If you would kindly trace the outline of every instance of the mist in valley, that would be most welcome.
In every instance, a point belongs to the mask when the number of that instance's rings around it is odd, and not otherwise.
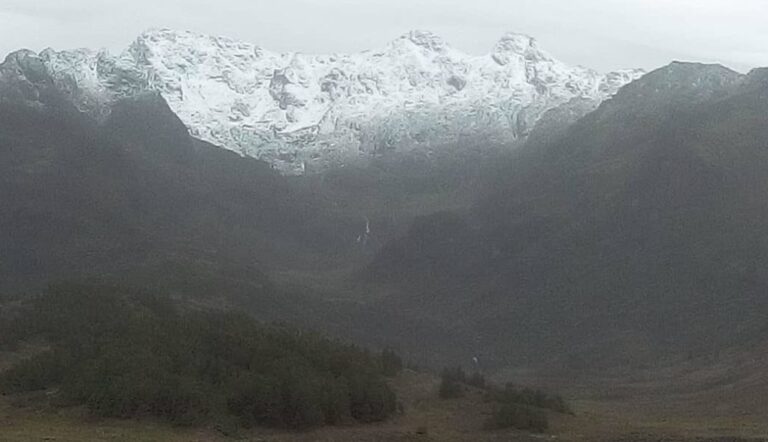
[[[133,43],[118,46],[106,36],[88,47],[109,46],[109,50],[56,48],[72,15],[96,6],[78,3],[23,11],[30,21],[54,15],[61,23],[46,28],[54,49],[13,50],[0,66],[0,440],[540,440],[541,437],[564,441],[758,441],[768,439],[768,54],[753,51],[768,41],[752,18],[765,8],[752,0],[655,5],[658,18],[639,13],[639,2],[630,2],[634,25],[646,25],[652,37],[634,66],[618,67],[636,43],[593,14],[587,23],[605,40],[598,70],[581,67],[555,23],[567,21],[566,6],[547,2],[496,8],[497,18],[524,29],[526,23],[512,18],[516,6],[529,12],[528,27],[543,30],[542,41],[521,32],[499,32],[500,37],[482,54],[431,31],[405,30],[382,36],[375,48],[329,47],[326,54],[290,52],[314,5],[294,1],[298,18],[275,49],[241,39],[245,28],[232,18],[233,36],[216,36],[228,25],[220,13],[199,20],[197,2],[190,5],[188,30],[159,27],[141,13],[130,13],[120,34],[142,24]],[[409,19],[447,30],[452,14],[427,14],[438,2],[416,2],[410,19],[387,18],[387,30],[411,25]],[[487,1],[458,8],[470,12],[458,27],[484,36],[492,17]],[[741,52],[714,45],[703,54],[701,43],[741,27],[749,41],[738,42]],[[668,22],[681,14],[697,19],[681,25],[690,34],[660,46]],[[336,19],[398,9],[397,4],[348,6]],[[621,11],[601,0],[577,2],[616,18]],[[21,5],[0,6],[0,21],[18,23]],[[702,32],[715,11],[725,18]],[[238,12],[262,7],[228,2]],[[379,37],[382,29],[372,26],[364,41]],[[174,2],[159,2],[155,20]],[[331,29],[322,38],[338,42]]]

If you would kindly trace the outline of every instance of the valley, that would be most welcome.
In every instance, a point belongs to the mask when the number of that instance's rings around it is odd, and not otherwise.
[[[756,442],[768,440],[768,431],[764,411],[748,413],[712,408],[710,401],[728,401],[717,394],[697,394],[693,401],[691,394],[661,393],[662,385],[598,378],[575,387],[571,379],[550,380],[545,383],[567,385],[576,416],[553,415],[546,435],[532,435],[514,431],[484,430],[484,423],[491,411],[480,393],[472,393],[463,398],[451,401],[440,400],[437,396],[439,380],[433,375],[406,371],[392,382],[404,407],[404,415],[395,417],[384,423],[370,425],[333,427],[297,433],[265,430],[250,430],[240,433],[235,440],[269,441],[458,441],[531,441],[548,440],[568,442]],[[12,442],[24,442],[46,440],[73,442],[82,440],[103,441],[135,441],[140,442],[173,441],[222,442],[232,439],[213,429],[186,429],[153,422],[95,419],[85,416],[77,409],[54,412],[39,410],[19,409],[0,396],[0,416],[5,424],[0,429],[0,438]],[[759,402],[765,390],[752,390],[753,398]],[[651,377],[659,373],[645,372]]]
[[[460,54],[432,33],[410,32],[381,50],[343,57],[271,53],[230,39],[162,30],[145,33],[119,58],[93,51],[16,51],[0,67],[0,377],[7,380],[0,401],[0,440],[243,440],[414,441],[546,440],[612,442],[748,442],[768,439],[768,225],[768,70],[762,67],[743,74],[720,65],[676,62],[646,73],[627,71],[605,75],[560,63],[522,34],[506,34],[488,57]],[[499,386],[509,383],[563,394],[576,413],[543,412],[551,425],[544,433],[484,428],[496,405],[473,386],[460,399],[439,399],[441,368],[457,366],[480,372]],[[390,377],[376,355],[393,348],[408,368]],[[540,416],[538,408],[514,403],[512,411]]]

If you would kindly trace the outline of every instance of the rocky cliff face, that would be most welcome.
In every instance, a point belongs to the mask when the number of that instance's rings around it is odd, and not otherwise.
[[[36,102],[41,88],[54,88],[65,93],[81,111],[103,121],[116,100],[148,92],[161,94],[195,136],[243,154],[266,160],[285,173],[299,173],[360,160],[392,151],[414,151],[428,155],[442,146],[469,136],[508,142],[527,136],[544,112],[563,106],[589,110],[642,73],[633,69],[604,75],[585,68],[567,66],[539,48],[534,38],[512,33],[504,35],[487,55],[475,56],[460,52],[432,33],[414,30],[378,50],[351,54],[315,55],[271,52],[254,45],[225,38],[159,29],[144,33],[125,51],[116,57],[104,51],[79,50],[59,52],[49,49],[37,54],[24,50],[10,55],[0,69],[2,96]]]

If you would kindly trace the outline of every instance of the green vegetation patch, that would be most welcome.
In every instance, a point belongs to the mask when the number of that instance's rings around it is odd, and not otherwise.
[[[503,389],[493,388],[488,389],[486,395],[488,399],[496,403],[496,408],[493,415],[487,423],[488,428],[495,429],[512,428],[537,432],[544,432],[549,428],[548,412],[553,412],[567,414],[573,414],[572,409],[561,396],[530,388],[519,388],[509,382]]]
[[[12,326],[20,340],[43,336],[51,345],[51,349],[19,363],[0,374],[0,391],[9,394],[43,390],[56,391],[56,406],[83,405],[95,416],[126,418],[143,417],[160,418],[176,424],[193,425],[214,421],[235,422],[239,426],[266,426],[295,429],[353,421],[370,422],[383,420],[396,410],[396,398],[383,376],[397,370],[398,358],[390,351],[380,359],[356,347],[336,342],[315,334],[280,326],[265,326],[243,315],[205,312],[181,312],[168,300],[117,288],[71,285],[56,287],[30,302]]]
[[[455,399],[464,396],[467,387],[474,387],[485,391],[485,400],[494,403],[495,408],[493,414],[486,423],[488,429],[502,429],[511,428],[536,432],[544,432],[549,428],[548,413],[552,412],[572,414],[571,408],[561,396],[529,388],[519,388],[509,382],[503,388],[499,388],[490,383],[479,372],[469,375],[460,367],[442,369],[439,395],[440,399]]]

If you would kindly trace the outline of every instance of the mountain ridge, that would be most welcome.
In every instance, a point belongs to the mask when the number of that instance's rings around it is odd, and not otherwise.
[[[308,55],[294,52],[277,53],[233,39],[158,28],[142,33],[123,53],[114,56],[103,50],[78,49],[71,51],[45,50],[38,54],[26,50],[11,54],[5,62],[25,67],[20,74],[33,84],[49,77],[49,82],[70,97],[79,109],[101,121],[107,117],[114,101],[150,91],[162,95],[195,137],[243,154],[264,160],[285,173],[302,173],[348,163],[393,151],[412,151],[429,156],[442,146],[467,137],[481,137],[504,142],[525,138],[543,113],[576,99],[590,101],[587,111],[615,93],[623,85],[639,77],[643,71],[630,70],[601,74],[588,68],[567,66],[540,48],[533,37],[512,32],[503,35],[488,54],[476,56],[459,51],[429,31],[410,31],[379,49],[350,54]]]
[[[764,268],[767,245],[763,234],[768,207],[761,193],[768,179],[768,155],[765,148],[768,136],[765,70],[757,70],[745,76],[716,65],[672,63],[627,86],[585,117],[558,134],[540,134],[534,143],[523,146],[497,165],[472,210],[418,219],[413,228],[383,246],[362,274],[370,280],[402,288],[406,294],[391,301],[407,311],[409,302],[431,313],[438,311],[476,335],[484,357],[516,355],[500,364],[517,363],[521,358],[542,359],[540,349],[567,355],[550,364],[632,365],[653,364],[661,358],[731,346],[745,335],[757,336],[765,326],[766,301],[763,295],[768,279]]]

